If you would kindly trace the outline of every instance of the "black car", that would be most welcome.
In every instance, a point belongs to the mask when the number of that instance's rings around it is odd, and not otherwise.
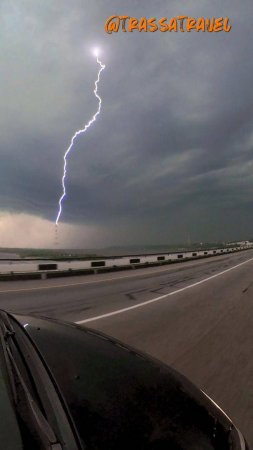
[[[52,319],[9,314],[0,310],[1,347],[0,352],[0,448],[6,450],[33,449],[72,450],[76,449],[99,450],[127,450],[132,449],[145,450],[244,450],[248,448],[242,435],[222,410],[210,399],[183,376],[171,368],[109,337],[86,328]]]

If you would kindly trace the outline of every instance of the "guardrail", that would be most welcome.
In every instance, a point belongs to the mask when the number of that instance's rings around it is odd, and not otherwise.
[[[80,275],[101,273],[119,270],[126,270],[130,268],[134,269],[151,266],[176,263],[184,261],[210,257],[236,252],[253,248],[253,246],[230,247],[205,250],[190,251],[174,253],[165,253],[146,255],[139,255],[119,257],[109,257],[102,259],[97,259],[86,261],[77,260],[61,261],[43,260],[43,262],[36,260],[31,261],[27,260],[23,261],[18,261],[14,260],[7,262],[0,261],[0,280],[4,281],[8,280],[29,279],[43,279],[64,276]]]

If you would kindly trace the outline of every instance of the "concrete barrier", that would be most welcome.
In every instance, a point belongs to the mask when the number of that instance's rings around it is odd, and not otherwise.
[[[195,260],[201,258],[212,257],[253,248],[253,244],[251,247],[233,247],[204,250],[158,254],[125,256],[113,257],[106,257],[102,260],[88,260],[84,261],[80,260],[56,261],[48,260],[41,261],[35,260],[30,260],[0,261],[0,280],[29,279],[41,278],[42,279],[65,276],[80,275],[99,273],[103,273],[111,271],[126,270],[131,268],[134,269],[145,267],[150,267],[163,264],[179,263],[188,260]]]

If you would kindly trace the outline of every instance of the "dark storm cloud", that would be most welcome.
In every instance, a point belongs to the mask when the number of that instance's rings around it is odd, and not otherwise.
[[[1,107],[1,140],[0,201],[2,210],[30,213],[51,220],[55,218],[62,171],[62,157],[74,131],[88,121],[98,106],[92,91],[97,68],[89,49],[95,44],[104,49],[101,57],[107,66],[103,73],[99,91],[103,99],[102,113],[95,125],[77,141],[68,165],[67,195],[61,220],[75,224],[97,225],[102,229],[111,230],[111,242],[158,242],[184,239],[189,232],[194,240],[220,239],[249,236],[253,215],[251,205],[253,178],[252,148],[253,144],[253,92],[251,87],[253,71],[251,29],[251,1],[244,2],[243,10],[237,1],[193,2],[142,2],[104,1],[86,2],[77,0],[58,3],[50,1],[38,2],[24,0],[11,2],[7,1],[1,3],[1,57],[3,68],[1,75],[2,98]],[[103,29],[105,19],[113,13],[158,17],[185,14],[196,16],[230,16],[233,30],[228,34],[181,33],[141,33],[106,35]]]

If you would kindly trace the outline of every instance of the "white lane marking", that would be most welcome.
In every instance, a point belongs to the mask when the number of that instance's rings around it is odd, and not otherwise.
[[[99,283],[104,282],[108,282],[131,278],[146,276],[149,276],[149,274],[157,274],[169,271],[174,266],[168,265],[167,269],[158,270],[154,270],[147,272],[128,275],[110,278],[105,278],[97,280],[93,280],[82,282],[65,284],[48,286],[33,287],[29,288],[14,289],[4,290],[0,290],[0,294],[5,293],[12,293],[25,292],[41,290],[56,289],[83,285]],[[187,264],[187,267],[191,267],[196,265],[195,263],[191,264]],[[189,263],[188,261],[184,261],[184,262],[179,264]],[[217,255],[220,256],[226,256],[224,255]],[[205,258],[205,261],[209,258]],[[202,265],[199,263],[198,265]]]
[[[116,315],[135,309],[145,306],[149,304],[154,303],[176,294],[204,283],[231,271],[253,260],[253,258],[249,259],[230,268],[199,281],[192,284],[171,292],[155,298],[144,302],[139,303],[135,305],[101,315],[78,321],[74,322],[77,324],[82,324],[109,317]]]

